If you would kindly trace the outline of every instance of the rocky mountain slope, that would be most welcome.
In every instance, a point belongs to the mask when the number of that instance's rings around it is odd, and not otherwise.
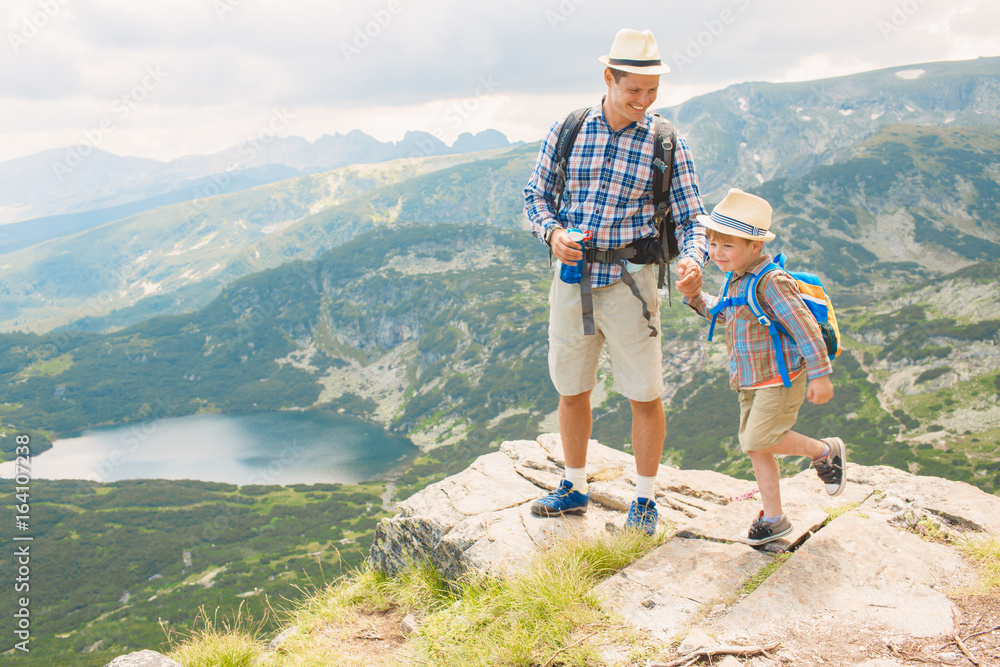
[[[892,468],[848,465],[848,485],[843,496],[829,498],[811,469],[783,481],[783,500],[796,529],[786,538],[755,549],[740,543],[759,506],[752,483],[715,473],[662,467],[657,478],[656,499],[667,540],[658,548],[599,584],[593,592],[610,618],[631,625],[661,645],[682,653],[717,646],[771,646],[771,660],[804,664],[892,666],[911,660],[961,662],[955,634],[977,622],[959,611],[979,576],[974,563],[962,557],[962,539],[1000,538],[1000,499],[962,483],[911,475]],[[528,513],[530,502],[561,479],[559,436],[543,435],[535,441],[510,441],[460,473],[432,485],[401,504],[398,516],[381,521],[368,559],[376,569],[398,574],[415,562],[429,561],[450,579],[472,570],[505,577],[531,567],[536,554],[566,540],[593,539],[622,527],[633,490],[635,465],[631,457],[591,441],[588,463],[592,503],[586,515],[543,520]],[[631,665],[629,647],[596,641],[604,664]],[[999,659],[996,643],[987,639],[964,647],[988,665]],[[1000,621],[995,607],[985,628]]]
[[[286,109],[277,111],[259,133],[239,145],[208,155],[189,155],[168,162],[139,158],[117,156],[87,143],[43,152],[0,163],[0,224],[52,215],[77,213],[148,200],[170,194],[190,200],[225,192],[228,187],[241,189],[302,175],[329,171],[350,165],[466,153],[511,146],[501,133],[491,129],[477,134],[462,133],[451,147],[427,132],[407,132],[399,142],[381,142],[357,130],[345,134],[325,135],[312,142],[297,136],[279,137],[274,134],[288,128],[295,118]],[[154,199],[147,204],[147,209],[156,203]]]
[[[902,124],[939,127],[997,128],[1000,123],[1000,58],[980,58],[973,61],[926,63],[828,79],[795,83],[773,84],[757,82],[738,84],[661,111],[664,116],[672,119],[694,148],[703,191],[709,200],[720,200],[729,186],[750,187],[776,178],[800,175],[818,165],[831,163],[840,151],[879,132],[886,124]]]

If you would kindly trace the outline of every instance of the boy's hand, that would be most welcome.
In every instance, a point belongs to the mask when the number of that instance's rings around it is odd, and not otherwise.
[[[681,278],[675,283],[678,289],[685,297],[696,297],[701,293],[702,283],[702,272],[700,267],[696,261],[688,256],[678,261],[678,270]]]
[[[824,375],[809,381],[807,392],[807,399],[812,403],[818,405],[826,403],[834,397],[834,388],[829,375]]]

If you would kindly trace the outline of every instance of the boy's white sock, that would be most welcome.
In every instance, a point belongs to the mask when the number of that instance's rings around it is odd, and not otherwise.
[[[574,468],[566,467],[564,478],[572,484],[574,490],[584,494],[588,493],[588,486],[586,472],[586,466],[579,468]]]
[[[825,447],[825,449],[824,453],[819,456],[814,458],[813,460],[817,460],[824,457],[829,455],[832,451],[830,445],[827,443],[823,443]]]
[[[643,498],[648,500],[653,501],[655,496],[655,486],[656,476],[647,476],[637,475],[635,495],[635,499]]]

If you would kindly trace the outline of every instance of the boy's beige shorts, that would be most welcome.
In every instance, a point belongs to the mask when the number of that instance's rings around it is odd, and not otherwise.
[[[763,450],[777,444],[796,423],[798,413],[806,395],[807,375],[804,370],[791,382],[792,386],[788,388],[781,386],[758,389],[744,389],[739,391],[740,413],[739,441],[743,452]]]
[[[579,285],[565,284],[559,277],[557,264],[550,291],[549,348],[549,371],[553,383],[559,395],[572,396],[591,390],[596,384],[598,365],[602,347],[607,344],[615,391],[628,399],[645,402],[660,398],[663,392],[661,336],[650,337],[650,331],[642,314],[642,305],[622,280],[593,290],[594,315],[596,335],[584,336]],[[660,300],[656,287],[656,265],[647,265],[632,275],[651,313],[651,321],[659,333],[660,325],[659,307]]]

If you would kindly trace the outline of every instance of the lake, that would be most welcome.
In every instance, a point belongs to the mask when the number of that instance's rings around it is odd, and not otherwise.
[[[240,415],[204,414],[84,430],[78,435],[53,441],[53,448],[32,458],[31,477],[46,479],[85,479],[101,482],[113,482],[125,479],[189,479],[237,484],[350,483],[373,479],[394,469],[420,452],[410,440],[350,416],[328,411],[297,411]],[[0,477],[13,477],[13,462],[0,463]]]

